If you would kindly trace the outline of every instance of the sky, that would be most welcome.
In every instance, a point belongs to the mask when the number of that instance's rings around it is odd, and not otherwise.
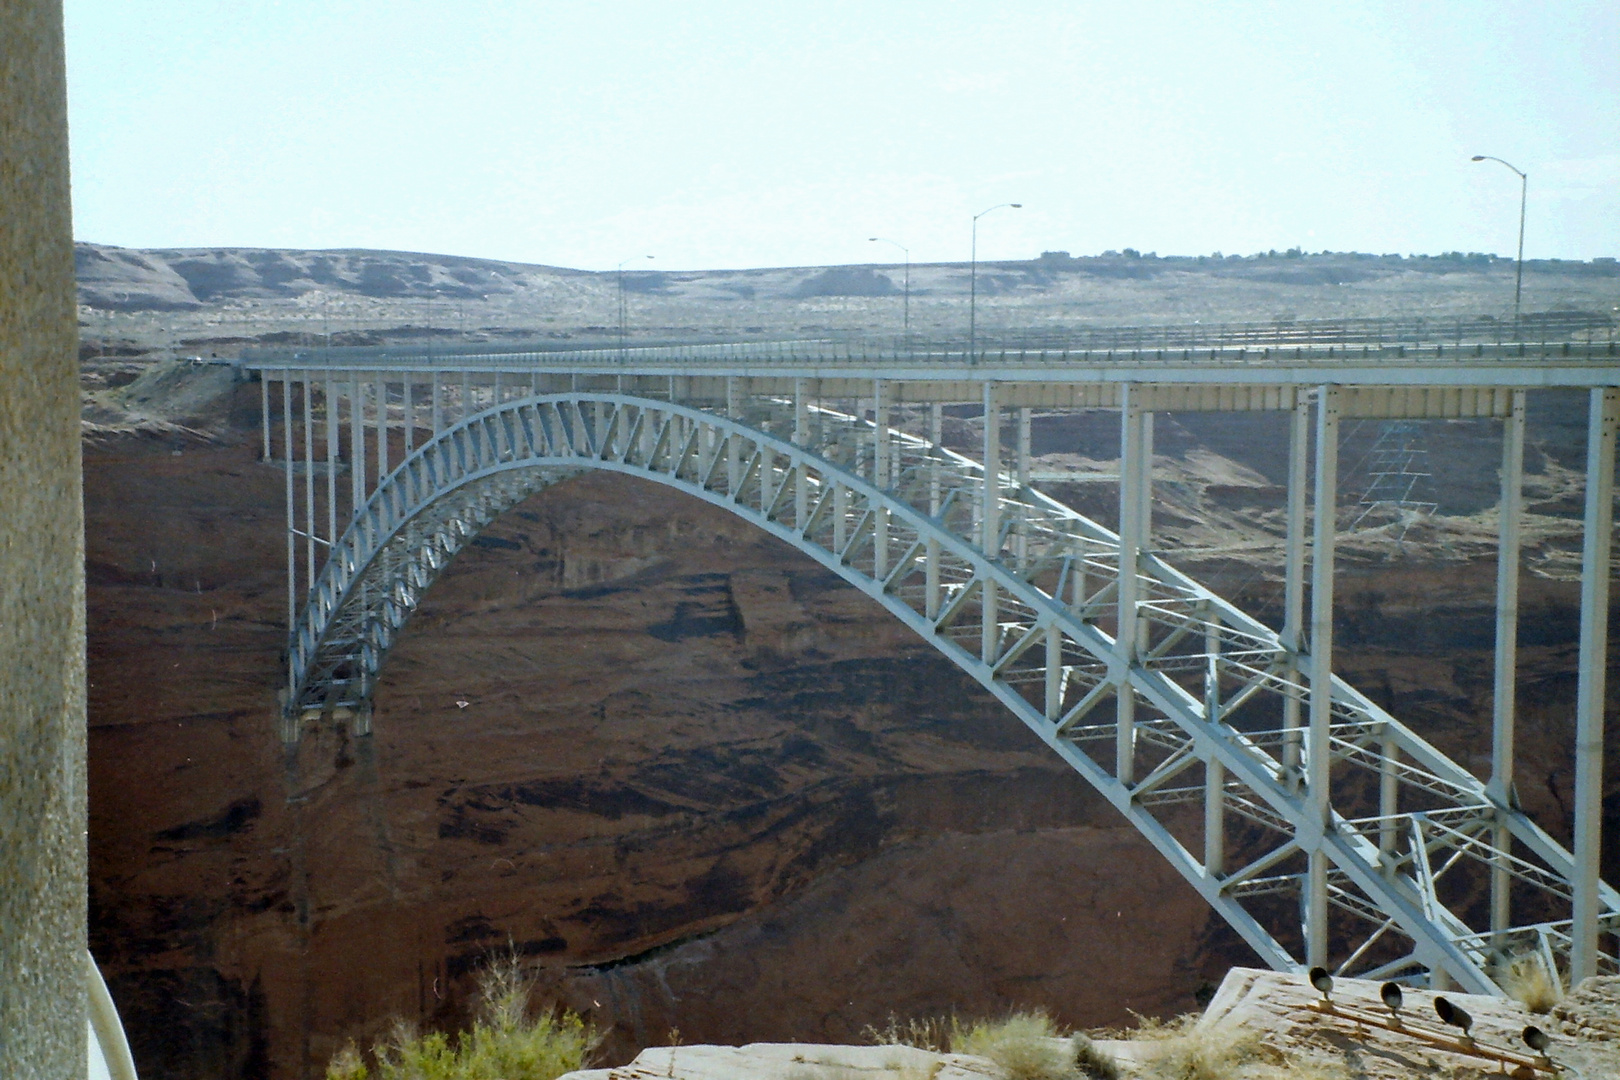
[[[979,258],[1021,260],[1051,249],[1081,255],[1128,247],[1168,255],[1289,249],[1426,253],[1515,252],[1520,178],[1479,154],[1497,155],[1529,173],[1526,258],[1620,256],[1620,4],[1612,0],[1540,2],[1015,2],[520,2],[383,0],[65,0],[75,224],[78,239],[134,247],[381,248],[483,257],[602,270],[620,263],[670,270],[900,261],[896,240],[919,262],[968,260],[975,213],[1014,201],[977,222]]]

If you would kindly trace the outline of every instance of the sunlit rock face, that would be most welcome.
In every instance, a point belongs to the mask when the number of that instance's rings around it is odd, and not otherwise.
[[[623,1058],[677,1026],[690,1039],[854,1037],[895,1010],[995,1012],[1012,1003],[1047,1006],[1080,1023],[1190,1007],[1211,922],[1195,895],[1076,777],[976,685],[837,577],[725,513],[653,484],[602,476],[562,483],[508,513],[462,556],[429,595],[384,669],[372,737],[353,740],[340,721],[309,733],[295,752],[276,743],[272,713],[285,621],[280,473],[257,462],[250,435],[207,443],[161,432],[99,440],[88,455],[92,587],[94,932],[143,1066],[160,1074],[293,1076],[352,1038],[376,1037],[392,1016],[453,1025],[463,1013],[474,970],[491,954],[514,948],[538,969],[544,994],[582,1009],[611,1031],[608,1052]],[[1139,958],[1102,978],[1090,958],[1128,946]],[[250,384],[219,404],[220,424],[258,397]]]

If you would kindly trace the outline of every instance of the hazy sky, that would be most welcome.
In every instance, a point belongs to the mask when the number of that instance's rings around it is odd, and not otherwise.
[[[979,222],[981,258],[1027,258],[1049,248],[1087,254],[1130,246],[1167,255],[1303,248],[1385,252],[1514,251],[1519,178],[1472,153],[1498,154],[1530,173],[1527,257],[1620,256],[1620,2],[1593,2],[1195,3],[702,2],[589,3],[363,0],[66,0],[76,235],[128,246],[368,247],[430,251],[604,269],[630,256],[649,269],[897,261],[899,252],[866,241],[876,233],[909,244],[915,261],[966,260],[972,214],[998,202],[1022,201]]]

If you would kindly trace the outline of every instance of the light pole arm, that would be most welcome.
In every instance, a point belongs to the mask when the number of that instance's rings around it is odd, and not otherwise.
[[[995,210],[1003,208],[1022,208],[1022,203],[1004,203],[995,205],[973,215],[971,235],[970,264],[970,321],[968,355],[970,364],[976,363],[976,243],[977,223],[980,218]]]
[[[1473,155],[1472,161],[1493,161],[1503,165],[1519,176],[1521,180],[1521,207],[1516,268],[1514,319],[1516,328],[1520,318],[1522,291],[1523,258],[1527,197],[1527,173],[1504,159],[1490,155]]]

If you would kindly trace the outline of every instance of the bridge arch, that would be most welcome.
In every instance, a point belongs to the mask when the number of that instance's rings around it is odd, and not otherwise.
[[[1441,970],[1471,992],[1499,993],[1489,969],[1506,947],[1564,948],[1566,923],[1542,923],[1493,934],[1478,932],[1435,882],[1461,861],[1500,865],[1482,839],[1488,829],[1508,829],[1530,857],[1509,857],[1515,879],[1562,897],[1572,871],[1570,856],[1523,815],[1351,687],[1333,681],[1332,754],[1342,769],[1361,769],[1375,786],[1392,760],[1403,762],[1402,781],[1423,788],[1425,804],[1400,815],[1326,816],[1298,762],[1309,733],[1249,719],[1301,691],[1297,660],[1276,633],[1146,552],[1122,551],[1119,536],[987,466],[865,419],[821,410],[811,426],[802,401],[759,402],[746,420],[664,400],[615,393],[569,392],[502,401],[439,432],[379,481],[316,576],[291,643],[287,719],[344,707],[366,721],[375,680],[395,639],[439,574],[495,518],[550,483],[593,469],[656,481],[728,510],[808,555],[871,597],[977,680],[1116,807],[1272,967],[1297,969],[1314,929],[1299,919],[1297,940],[1267,928],[1289,923],[1312,875],[1325,878],[1345,956],[1339,970],[1378,977]],[[1202,835],[1184,819],[1202,803]],[[1620,912],[1620,899],[1605,887],[1605,907]]]

